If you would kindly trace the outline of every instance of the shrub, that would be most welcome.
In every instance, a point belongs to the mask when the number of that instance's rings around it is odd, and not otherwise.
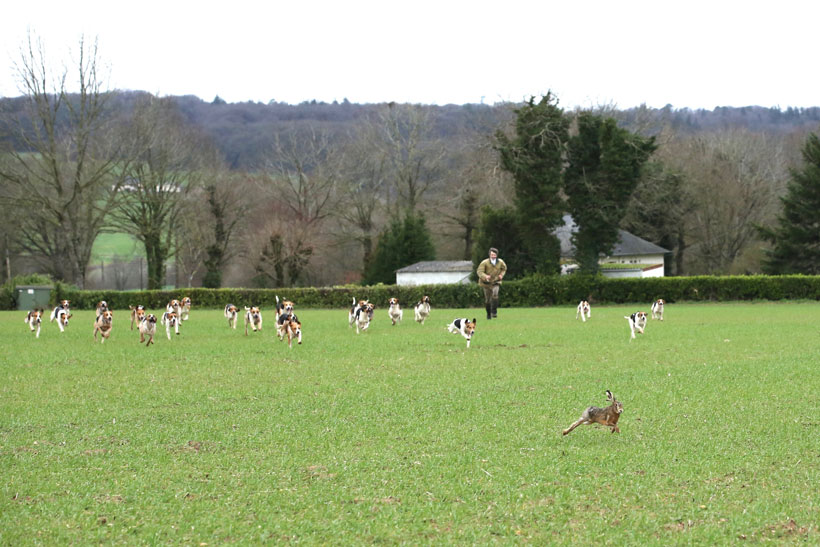
[[[714,301],[803,299],[820,300],[820,276],[713,276],[609,279],[602,276],[558,276],[532,275],[518,280],[504,282],[501,294],[501,304],[505,307],[526,307],[577,304],[582,298],[598,304],[619,303],[648,303],[663,297],[667,302],[686,301]],[[126,309],[131,305],[143,304],[150,309],[162,309],[171,299],[189,296],[195,308],[222,308],[229,302],[241,307],[253,305],[270,308],[275,306],[276,298],[293,300],[299,308],[329,308],[344,309],[350,307],[354,299],[368,299],[378,308],[386,308],[390,297],[397,297],[404,308],[410,308],[424,295],[429,295],[434,307],[462,308],[482,306],[482,292],[476,284],[409,286],[392,285],[316,287],[269,289],[229,288],[211,289],[203,288],[143,291],[80,290],[58,282],[54,282],[53,301],[68,298],[75,309],[93,309],[99,300],[106,300],[113,309]],[[4,287],[0,295],[2,309],[14,309],[12,290]],[[29,277],[17,284],[36,284]]]
[[[16,309],[16,295],[15,288],[22,285],[35,285],[48,286],[52,285],[52,279],[47,275],[34,273],[36,274],[19,275],[10,279],[0,287],[0,309],[9,310]]]

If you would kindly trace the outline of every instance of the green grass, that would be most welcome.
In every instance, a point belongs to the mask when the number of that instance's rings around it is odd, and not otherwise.
[[[123,233],[105,233],[99,235],[95,241],[92,250],[92,263],[96,264],[100,262],[110,263],[115,255],[124,259],[122,260],[129,261],[140,256],[144,256],[144,250],[142,246],[133,236]]]
[[[391,543],[734,543],[739,539],[819,543],[820,393],[820,307],[813,303],[667,305],[665,322],[651,321],[645,334],[630,342],[625,316],[637,307],[595,307],[590,322],[575,321],[575,308],[501,309],[499,321],[485,322],[478,310],[434,310],[425,327],[415,324],[408,309],[403,324],[391,328],[383,308],[366,335],[347,329],[346,311],[301,310],[305,343],[290,350],[274,336],[272,311],[267,310],[265,330],[249,336],[228,329],[220,311],[194,309],[180,336],[168,342],[163,331],[152,348],[140,347],[124,312],[116,311],[113,337],[102,346],[92,341],[92,312],[77,312],[65,333],[46,323],[38,340],[26,330],[22,312],[0,312],[0,543],[222,544],[291,541],[340,544]],[[604,390],[611,389],[624,405],[619,436],[597,426],[583,426],[564,438],[560,433],[589,405],[605,406]],[[453,317],[470,314],[480,321],[471,349],[443,328]]]

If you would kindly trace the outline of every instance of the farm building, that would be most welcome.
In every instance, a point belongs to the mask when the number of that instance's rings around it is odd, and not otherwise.
[[[619,230],[620,235],[611,255],[599,259],[600,271],[604,276],[613,278],[634,277],[664,277],[665,254],[670,251],[623,230]],[[407,266],[396,271],[396,285],[414,286],[418,285],[468,283],[474,266],[471,261],[424,261]],[[577,231],[577,226],[570,215],[563,215],[564,225],[554,231],[561,244],[562,273],[572,273],[578,268],[573,262],[575,248],[571,240],[571,234]]]
[[[407,266],[396,271],[396,284],[408,286],[436,284],[464,284],[469,283],[469,278],[473,270],[473,263],[467,259],[459,261],[423,261]]]
[[[665,254],[670,251],[623,230],[619,230],[619,239],[610,256],[601,257],[599,261],[600,272],[605,276],[614,278],[633,277],[664,277]],[[570,273],[574,270],[572,262],[575,249],[570,236],[578,230],[577,226],[570,215],[563,215],[564,225],[556,229],[555,233],[561,243],[561,257],[563,264],[561,273]]]

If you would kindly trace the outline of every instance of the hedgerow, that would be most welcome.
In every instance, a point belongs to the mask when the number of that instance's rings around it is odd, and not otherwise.
[[[536,275],[504,283],[501,292],[501,306],[506,307],[526,307],[574,304],[583,298],[597,304],[648,303],[662,297],[668,302],[691,301],[723,301],[805,299],[820,300],[820,276],[709,276],[611,279],[600,276],[553,276]],[[222,308],[229,302],[241,307],[252,305],[271,308],[276,298],[293,300],[301,308],[344,308],[350,306],[354,299],[367,299],[379,307],[386,307],[389,298],[396,297],[406,307],[411,307],[424,295],[429,295],[434,307],[460,308],[479,307],[483,304],[483,293],[477,284],[409,286],[392,285],[316,287],[269,289],[224,288],[220,289],[198,288],[152,291],[81,290],[56,283],[51,295],[52,303],[62,299],[70,299],[74,309],[93,309],[100,300],[104,300],[114,309],[126,309],[131,305],[141,304],[151,309],[163,308],[171,299],[189,296],[196,308]],[[0,299],[0,308],[13,309],[13,299]]]

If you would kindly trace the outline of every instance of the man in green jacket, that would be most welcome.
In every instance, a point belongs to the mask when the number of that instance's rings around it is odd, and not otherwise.
[[[498,258],[498,250],[495,248],[489,248],[489,257],[480,263],[477,270],[478,281],[484,292],[485,298],[485,307],[488,320],[497,317],[498,299],[499,291],[502,280],[506,273],[507,267],[504,261]]]

